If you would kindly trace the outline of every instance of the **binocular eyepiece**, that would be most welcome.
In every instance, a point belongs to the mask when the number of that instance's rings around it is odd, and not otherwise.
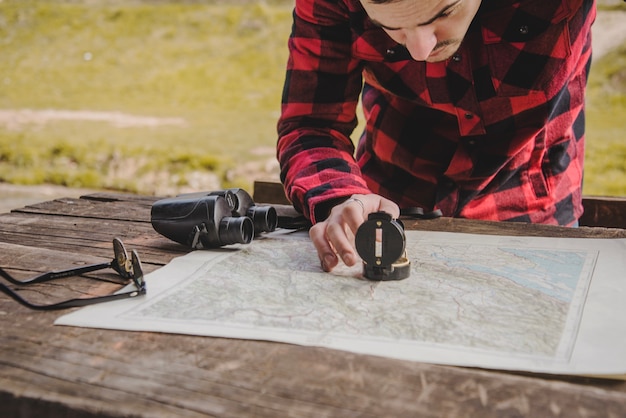
[[[193,249],[217,248],[222,246],[241,243],[246,244],[250,243],[255,235],[265,232],[273,232],[278,224],[278,217],[274,207],[256,205],[249,194],[242,189],[227,189],[218,191],[183,194],[172,198],[163,199],[154,203],[151,210],[151,222],[155,231],[170,239]]]
[[[249,194],[241,188],[233,188],[231,189],[209,192],[209,195],[223,196],[229,203],[232,209],[232,215],[238,217],[247,217],[252,220],[255,234],[274,231],[278,222],[277,214],[275,208],[271,206],[260,206],[255,204]]]

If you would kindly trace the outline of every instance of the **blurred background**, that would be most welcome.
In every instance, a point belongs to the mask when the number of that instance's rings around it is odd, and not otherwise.
[[[278,118],[293,0],[227,0],[183,1],[141,0],[0,0],[0,212],[60,196],[77,196],[93,190],[111,190],[163,196],[186,192],[241,186],[251,191],[253,180],[278,180],[278,166],[275,158],[276,122]],[[594,27],[594,58],[587,96],[587,146],[584,194],[591,195],[626,196],[626,3],[620,0],[598,0],[599,15]]]

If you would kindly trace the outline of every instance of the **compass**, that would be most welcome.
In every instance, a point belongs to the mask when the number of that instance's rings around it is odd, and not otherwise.
[[[406,256],[406,240],[402,223],[394,219],[387,212],[374,212],[369,215],[367,220],[358,229],[355,236],[356,249],[363,262],[363,275],[368,279],[378,281],[401,280],[410,276],[410,262]]]

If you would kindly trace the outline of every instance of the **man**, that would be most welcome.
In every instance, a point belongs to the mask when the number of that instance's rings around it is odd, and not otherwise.
[[[353,234],[369,213],[381,210],[397,217],[403,207],[420,207],[426,210],[439,210],[446,216],[493,220],[575,225],[582,212],[581,195],[584,146],[584,93],[591,55],[590,28],[595,16],[595,0],[296,0],[281,118],[278,124],[278,156],[281,166],[281,179],[294,206],[314,223],[309,233],[325,270],[330,271],[341,260],[351,266],[359,260],[352,245]],[[360,94],[366,123],[354,157],[354,146],[349,137],[356,125],[355,111]]]

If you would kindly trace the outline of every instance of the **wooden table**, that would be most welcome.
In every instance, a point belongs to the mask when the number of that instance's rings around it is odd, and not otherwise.
[[[416,363],[326,349],[267,342],[140,332],[128,332],[55,326],[53,322],[61,313],[28,310],[0,293],[0,417],[62,417],[97,416],[109,417],[210,416],[307,417],[506,416],[617,417],[626,415],[626,382],[576,377],[563,377],[494,371]],[[156,269],[187,250],[155,233],[150,224],[150,208],[155,198],[118,194],[96,194],[77,199],[63,199],[46,202],[0,215],[0,265],[22,279],[41,272],[92,262],[110,261],[112,257],[111,239],[117,236],[140,254],[146,272]],[[566,228],[447,219],[407,222],[407,228],[502,234],[595,237],[626,237],[626,229]],[[110,292],[117,284],[71,277],[58,283],[42,284],[22,295],[32,300],[59,300],[83,292]]]

